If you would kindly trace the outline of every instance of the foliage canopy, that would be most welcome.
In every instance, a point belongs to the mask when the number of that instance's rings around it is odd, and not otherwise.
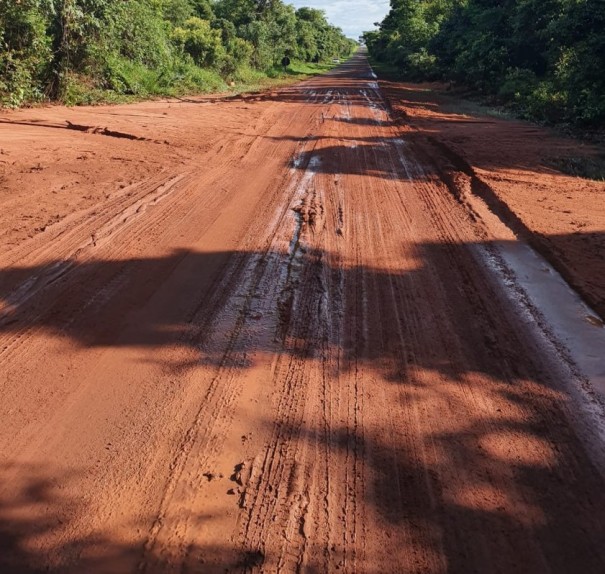
[[[285,55],[306,62],[320,62],[348,56],[356,44],[345,37],[341,30],[330,25],[321,11],[304,8],[297,10],[280,0],[0,0],[0,105],[16,106],[49,98],[60,99],[68,103],[85,101],[96,92],[143,95],[206,88],[211,78],[233,80],[253,74],[271,74]]]
[[[497,2],[485,0],[391,0],[391,10],[377,31],[365,33],[364,39],[373,57],[380,61],[394,65],[407,77],[413,80],[442,79],[462,83],[512,106],[527,117],[555,123],[564,122],[582,125],[603,125],[605,121],[605,3],[601,0],[501,0]]]

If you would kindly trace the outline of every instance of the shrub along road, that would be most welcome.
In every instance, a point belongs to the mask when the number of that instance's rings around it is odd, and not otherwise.
[[[530,217],[523,228],[489,204],[470,166],[437,141],[438,129],[411,129],[397,107],[421,105],[388,88],[389,106],[362,53],[331,73],[278,92],[224,99],[205,98],[98,108],[21,110],[0,116],[0,374],[0,561],[5,571],[110,572],[601,572],[605,569],[605,494],[599,429],[601,389],[586,380],[506,264],[505,250],[533,237]],[[580,320],[602,338],[599,317],[588,311]],[[592,284],[602,289],[603,276],[593,275]]]

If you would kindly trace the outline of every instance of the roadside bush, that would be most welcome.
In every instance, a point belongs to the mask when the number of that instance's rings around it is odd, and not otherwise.
[[[565,93],[557,89],[553,82],[549,81],[542,81],[538,85],[529,95],[525,101],[526,116],[530,118],[538,118],[551,123],[559,123],[564,121],[568,118],[567,101]]]
[[[170,65],[173,59],[173,49],[169,35],[171,27],[168,22],[163,19],[161,11],[155,10],[150,2],[143,0],[134,0],[125,3],[121,2],[116,6],[113,2],[112,7],[103,13],[103,22],[100,26],[101,34],[96,43],[101,48],[99,55],[106,54],[116,54],[125,59],[142,64],[150,68],[162,68]],[[84,41],[88,45],[94,45],[95,43]]]
[[[144,96],[162,94],[170,84],[174,75],[172,67],[168,66],[154,68],[150,68],[141,63],[118,56],[114,56],[107,59],[106,78],[102,86],[105,89],[114,91],[119,94]]]
[[[223,91],[227,89],[226,83],[217,71],[209,69],[201,68],[191,62],[179,62],[173,71],[174,76],[171,84],[171,88],[167,93],[174,95],[184,94],[194,92],[204,92]]]
[[[40,80],[40,69],[45,67],[34,59],[23,58],[19,52],[6,50],[2,54],[2,62],[0,65],[0,104],[7,107],[17,107],[27,102],[41,101],[44,97]]]
[[[233,37],[226,42],[226,51],[218,62],[216,67],[224,79],[231,80],[235,79],[236,72],[241,68],[249,67],[254,48],[249,42],[237,37]]]
[[[227,41],[226,48],[228,53],[235,61],[237,66],[246,66],[250,64],[251,58],[254,51],[254,48],[252,44],[241,38],[237,37],[233,37]]]
[[[109,92],[98,87],[97,82],[93,82],[89,76],[74,73],[75,72],[66,73],[63,80],[63,89],[62,100],[65,104],[70,106],[77,105],[93,105],[102,102],[122,101],[121,96],[118,92]]]
[[[503,82],[498,91],[498,96],[505,101],[509,101],[521,104],[536,90],[538,82],[537,77],[533,71],[525,69],[515,68],[508,71]]]
[[[220,30],[213,29],[208,21],[193,17],[186,21],[183,27],[174,29],[172,33],[172,39],[177,46],[185,53],[189,55],[198,66],[207,67],[211,67],[216,66],[225,60],[227,55],[223,44]]]
[[[584,44],[562,51],[556,65],[555,79],[557,83],[566,94],[569,117],[580,123],[589,125],[605,121],[605,70],[600,70],[598,64],[593,61],[592,54]],[[605,40],[600,51],[605,58]]]
[[[46,20],[37,0],[23,0],[19,4],[12,0],[0,0],[0,104],[7,106],[18,106],[26,102],[41,100],[44,96],[44,81],[48,73],[52,58],[51,43],[46,33]]]
[[[262,80],[267,78],[267,73],[255,69],[249,66],[241,66],[235,71],[233,78],[234,81],[243,84],[248,84],[253,85],[262,82]]]
[[[436,56],[429,54],[427,50],[423,48],[419,51],[411,54],[407,56],[407,66],[410,75],[413,79],[424,80],[432,80],[437,78],[439,74],[439,70]]]

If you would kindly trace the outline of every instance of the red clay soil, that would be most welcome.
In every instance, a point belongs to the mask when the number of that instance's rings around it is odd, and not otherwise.
[[[557,164],[584,158],[605,157],[603,149],[559,136],[549,130],[526,122],[514,121],[477,113],[477,107],[435,91],[436,86],[381,82],[382,89],[397,119],[419,139],[424,141],[447,179],[454,180],[461,193],[470,192],[482,197],[501,218],[545,257],[604,319],[605,317],[605,182],[567,175],[553,168]]]
[[[585,437],[598,438],[575,407],[558,355],[547,351],[477,253],[503,237],[469,207],[464,188],[484,181],[533,233],[542,233],[570,267],[576,255],[594,263],[593,274],[581,275],[597,294],[603,287],[602,263],[577,245],[602,245],[603,213],[599,184],[568,178],[538,166],[539,144],[531,127],[440,114],[430,101],[401,102],[409,87],[386,86],[392,104],[413,116],[414,128],[391,114],[362,54],[328,75],[260,97],[144,103],[126,106],[69,109],[58,107],[4,113],[0,118],[0,564],[1,572],[189,572],[600,573],[605,572],[605,479]],[[577,242],[570,226],[581,224],[581,235],[596,234]],[[471,141],[452,141],[472,132]]]

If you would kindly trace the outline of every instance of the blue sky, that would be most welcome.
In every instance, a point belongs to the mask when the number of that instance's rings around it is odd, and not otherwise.
[[[296,8],[306,6],[323,10],[326,12],[329,22],[342,28],[346,35],[355,39],[364,31],[372,29],[375,22],[380,22],[388,12],[390,4],[388,0],[326,0],[322,1],[316,0],[284,0],[288,3],[293,4]]]

